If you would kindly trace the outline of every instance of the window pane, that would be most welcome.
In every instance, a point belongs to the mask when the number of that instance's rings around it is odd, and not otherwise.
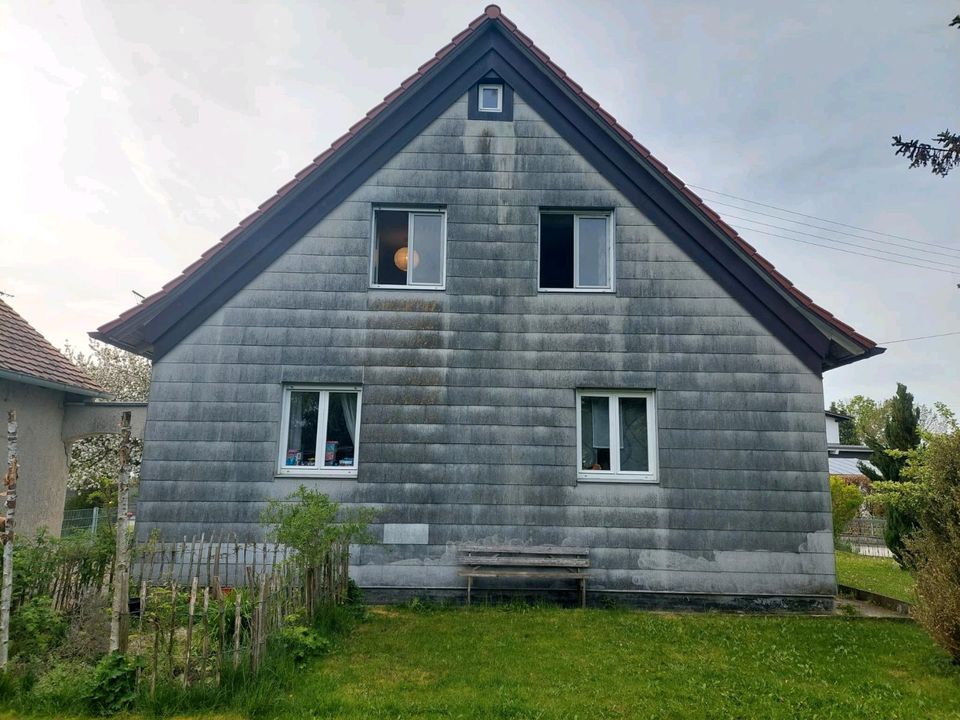
[[[497,110],[500,104],[499,100],[500,89],[495,87],[485,87],[481,89],[481,108],[485,110]]]
[[[609,429],[609,397],[595,397],[581,396],[581,468],[587,470],[610,470]]]
[[[650,467],[649,463],[647,415],[647,399],[623,397],[619,399],[620,427],[620,469],[625,472],[632,471],[649,471]]]
[[[330,392],[325,439],[323,466],[329,466],[351,467],[355,465],[355,455],[357,431],[356,424],[358,400],[358,395],[354,392]]]
[[[412,284],[431,284],[438,285],[442,284],[443,244],[443,220],[439,214],[415,214],[413,224],[413,241],[411,245],[412,279]]]
[[[578,286],[585,287],[609,287],[608,274],[608,246],[607,219],[599,217],[582,217],[578,219],[579,225],[579,256],[578,261],[579,271]]]
[[[570,214],[546,213],[541,215],[540,260],[540,288],[573,288],[574,270],[573,253],[574,247],[574,216]]]
[[[404,211],[377,210],[375,220],[376,228],[375,283],[386,285],[407,285],[408,243],[408,213]]]
[[[285,466],[316,466],[317,431],[319,402],[319,392],[290,391],[290,409],[287,445],[284,462]]]

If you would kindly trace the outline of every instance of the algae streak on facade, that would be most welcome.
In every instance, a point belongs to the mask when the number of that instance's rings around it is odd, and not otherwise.
[[[377,507],[376,543],[355,549],[351,573],[375,597],[462,594],[455,547],[463,543],[570,545],[590,548],[592,602],[604,595],[657,604],[817,607],[830,602],[835,586],[821,372],[883,351],[804,296],[725,224],[492,5],[347,134],[165,289],[101,328],[95,336],[155,360],[138,511],[140,533],[157,527],[167,539],[226,530],[257,537],[263,502],[308,484],[347,504]]]

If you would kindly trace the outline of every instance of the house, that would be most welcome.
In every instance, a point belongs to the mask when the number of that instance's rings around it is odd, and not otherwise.
[[[109,397],[107,392],[63,355],[7,303],[0,298],[0,411],[4,430],[0,436],[0,460],[5,473],[8,459],[7,423],[8,411],[15,410],[18,426],[17,440],[19,473],[14,529],[17,534],[31,536],[42,527],[52,534],[59,535],[67,486],[69,449],[74,440],[93,434],[116,432],[120,413],[117,403],[91,401]],[[133,424],[137,435],[141,436],[146,413],[141,403]]]
[[[224,532],[256,537],[263,502],[307,484],[346,504],[377,507],[376,543],[355,548],[351,573],[373,598],[462,594],[455,549],[461,542],[574,545],[590,548],[592,600],[606,594],[639,602],[702,605],[818,607],[831,602],[835,584],[821,373],[884,350],[811,301],[707,207],[500,12],[493,5],[281,190],[163,289],[97,330],[94,336],[154,359],[138,514],[139,532],[157,529],[167,538]]]
[[[836,475],[844,477],[862,486],[866,482],[866,478],[860,470],[858,464],[861,460],[867,464],[872,452],[866,445],[848,445],[840,443],[840,431],[839,424],[843,421],[851,421],[855,418],[825,409],[828,459],[828,466],[830,475]]]

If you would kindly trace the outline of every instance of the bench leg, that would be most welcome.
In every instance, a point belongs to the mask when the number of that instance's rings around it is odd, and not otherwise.
[[[467,576],[467,598],[466,596],[467,603],[466,603],[469,607],[471,604],[471,595],[473,576]]]
[[[586,578],[581,578],[581,608],[585,609],[586,605]]]

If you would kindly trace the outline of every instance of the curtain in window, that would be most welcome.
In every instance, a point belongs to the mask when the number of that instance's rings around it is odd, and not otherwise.
[[[357,406],[357,394],[353,393],[336,393],[339,395],[346,428],[352,442],[356,447],[356,428]]]

